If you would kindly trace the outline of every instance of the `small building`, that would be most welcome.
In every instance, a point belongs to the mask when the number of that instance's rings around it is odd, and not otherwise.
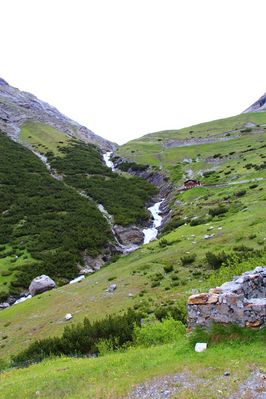
[[[201,182],[197,180],[189,179],[190,180],[186,180],[184,183],[185,190],[186,189],[188,189],[202,185],[201,184]]]

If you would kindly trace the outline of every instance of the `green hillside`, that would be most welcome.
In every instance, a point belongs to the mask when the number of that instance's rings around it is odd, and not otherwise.
[[[201,178],[203,171],[214,170],[220,174],[210,181],[219,183],[224,181],[242,178],[243,175],[251,177],[256,176],[252,167],[248,174],[245,165],[253,162],[258,163],[264,159],[265,152],[261,146],[265,145],[266,119],[266,113],[251,113],[201,124],[178,130],[173,130],[154,133],[129,142],[119,148],[116,154],[141,164],[148,164],[156,166],[165,171],[174,183],[181,184],[186,176],[197,178]],[[231,170],[230,177],[226,173]],[[210,140],[209,144],[206,140]]]
[[[4,135],[0,133],[0,150],[3,158],[0,167],[0,274],[0,300],[4,300],[10,294],[16,295],[27,288],[33,278],[41,274],[46,274],[55,279],[60,286],[78,274],[78,264],[83,264],[84,253],[93,257],[99,255],[108,244],[114,241],[109,224],[98,209],[97,204],[102,203],[114,216],[115,222],[125,225],[146,221],[149,216],[145,206],[146,201],[157,192],[155,188],[141,178],[120,176],[110,171],[103,163],[99,149],[93,145],[75,141],[68,141],[68,146],[58,149],[58,157],[48,148],[43,151],[61,176],[61,181],[52,177],[43,163],[31,151],[12,141]],[[51,130],[48,126],[47,135],[48,144]],[[89,198],[80,195],[81,191],[85,192]],[[42,133],[47,128],[43,124]]]
[[[121,314],[130,308],[143,315],[162,314],[164,309],[174,308],[179,318],[184,317],[187,298],[195,290],[202,292],[256,266],[266,264],[266,240],[264,227],[266,215],[266,113],[255,113],[242,115],[178,130],[154,133],[128,143],[118,149],[115,156],[143,165],[150,165],[168,177],[173,187],[168,200],[171,213],[157,240],[141,247],[133,253],[119,258],[79,283],[60,287],[0,312],[0,355],[5,362],[26,348],[37,339],[61,336],[66,325],[75,326],[86,317],[91,321],[99,320],[110,314]],[[5,195],[0,211],[7,232],[2,233],[0,266],[3,270],[0,281],[3,290],[13,286],[24,267],[22,259],[38,268],[45,258],[38,258],[34,247],[42,235],[42,228],[36,241],[30,229],[35,226],[34,214],[39,215],[39,193],[49,189],[54,200],[59,192],[63,197],[72,195],[76,205],[67,197],[64,208],[57,206],[40,223],[48,220],[54,232],[54,220],[68,212],[76,220],[76,212],[84,210],[82,226],[90,227],[88,219],[96,209],[95,203],[102,203],[118,224],[125,225],[132,223],[142,223],[149,217],[144,203],[158,191],[143,180],[124,173],[114,174],[104,166],[98,149],[78,141],[68,141],[63,144],[50,132],[46,144],[45,137],[31,142],[46,155],[51,166],[64,181],[53,179],[40,161],[27,150],[1,136],[7,158],[2,166],[1,185]],[[159,377],[177,372],[191,373],[208,383],[180,390],[178,397],[186,399],[211,397],[216,398],[221,382],[220,376],[227,369],[231,370],[230,384],[222,382],[224,398],[228,398],[253,369],[264,368],[265,362],[263,348],[265,337],[258,339],[247,339],[243,345],[221,338],[222,343],[216,343],[203,355],[194,353],[186,337],[165,346],[119,348],[123,353],[112,353],[97,359],[76,359],[66,358],[49,360],[25,370],[11,370],[3,374],[2,394],[3,398],[13,398],[20,391],[22,398],[35,397],[36,391],[40,391],[40,396],[52,398],[54,393],[63,398],[82,398],[87,394],[97,398],[119,398],[129,392],[132,386],[152,377]],[[72,221],[61,227],[75,243],[70,247],[77,260],[81,249],[89,245],[81,237],[92,237],[83,231],[77,243],[65,226],[73,226]],[[97,215],[97,226],[101,239],[112,240],[106,221]],[[182,191],[183,183],[188,177],[200,180],[201,186]],[[17,191],[14,216],[5,210],[15,187]],[[19,170],[28,172],[20,175],[7,160],[15,156],[21,164]],[[60,241],[51,252],[59,260]],[[112,282],[118,286],[112,294],[105,291]],[[28,205],[29,197],[37,204],[36,212]],[[43,215],[48,214],[51,200],[45,202]],[[64,319],[65,313],[73,313],[73,319],[67,323]],[[91,247],[95,255],[103,242],[98,243]],[[80,383],[79,391],[70,384],[69,380]],[[45,385],[41,380],[44,375],[50,381]],[[93,200],[79,196],[81,191]],[[28,217],[34,223],[27,226]],[[92,209],[86,214],[88,203]],[[40,254],[47,255],[44,247]],[[50,198],[45,191],[42,197]],[[45,239],[52,236],[46,232]],[[97,230],[93,237],[97,238]]]
[[[119,260],[74,286],[65,286],[0,313],[0,321],[9,325],[1,331],[8,336],[3,345],[3,354],[17,351],[29,340],[62,332],[63,325],[62,318],[68,311],[75,314],[74,323],[86,316],[94,319],[126,308],[147,303],[154,309],[159,303],[179,299],[183,304],[192,288],[202,289],[209,284],[206,278],[226,260],[235,259],[255,258],[264,254],[265,246],[264,222],[266,217],[265,146],[265,137],[264,128],[256,126],[249,131],[242,132],[240,137],[229,141],[166,150],[167,157],[175,169],[177,162],[181,175],[187,166],[176,161],[191,157],[193,151],[201,154],[203,167],[215,168],[215,171],[202,177],[203,186],[180,192],[174,188],[170,205],[172,209],[171,220],[165,227],[160,239]],[[136,201],[133,192],[133,186],[142,204],[146,198],[140,190],[143,180],[135,180],[114,174],[99,162],[99,155],[96,149],[78,142],[60,150],[60,158],[47,151],[51,165],[63,176],[67,185],[83,191],[103,204],[122,224],[125,217],[136,218],[136,213],[132,214],[133,205]],[[41,163],[28,151],[5,139],[9,146],[16,148],[31,159],[47,178],[52,186],[59,187],[74,196],[78,209],[82,209],[80,203],[87,205],[88,201],[50,177]],[[7,287],[14,274],[9,274],[15,252],[1,259],[3,287]],[[262,119],[262,114],[253,116],[246,115],[222,121],[222,130],[230,128],[230,120],[235,124],[243,119],[245,124],[251,117]],[[119,288],[110,299],[104,291],[113,279]],[[21,258],[34,255],[24,243],[25,248],[17,250],[26,252],[16,260],[17,270],[22,262]],[[136,141],[118,149],[118,154],[124,154],[126,148],[136,145]],[[205,256],[210,252],[218,257],[217,264]],[[123,182],[128,185],[129,196],[125,199]],[[10,173],[12,166],[4,162],[5,168],[4,174]],[[197,170],[199,162],[191,162],[188,167]],[[220,129],[218,120],[207,125]],[[152,135],[144,138],[148,149],[150,139]],[[10,250],[8,246],[2,250],[3,255]],[[213,235],[210,239],[204,239],[205,235]],[[129,292],[134,294],[133,298],[128,297]],[[19,240],[14,235],[15,245]],[[21,187],[17,186],[18,190],[21,196]],[[138,206],[138,212],[145,209]],[[204,128],[200,125],[195,131]],[[31,321],[23,323],[24,318]],[[54,257],[58,260],[58,251]],[[202,136],[207,134],[203,129]],[[88,170],[92,174],[87,177]],[[259,179],[256,183],[251,179]],[[148,163],[146,158],[141,160]]]

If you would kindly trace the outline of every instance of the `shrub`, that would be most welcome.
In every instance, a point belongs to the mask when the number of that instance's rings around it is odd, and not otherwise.
[[[53,355],[85,355],[98,354],[99,348],[103,348],[105,341],[105,346],[113,347],[122,345],[133,340],[133,335],[134,327],[140,325],[141,318],[141,314],[129,309],[126,314],[120,315],[108,316],[101,320],[95,321],[92,324],[86,317],[82,324],[66,326],[62,336],[35,341],[26,349],[13,358],[13,365],[23,365],[27,363],[37,362],[42,360],[46,357]]]
[[[236,197],[241,197],[245,195],[246,194],[246,190],[242,190],[235,192],[235,194]]]
[[[168,243],[167,239],[163,239],[165,238],[161,239],[159,242],[159,246],[162,248],[166,247],[169,243]]]
[[[228,208],[224,207],[226,206],[220,205],[218,207],[210,208],[209,210],[209,214],[213,217],[218,216],[224,214],[228,211]]]
[[[173,272],[173,265],[165,265],[164,267],[164,271],[165,273],[169,273]]]
[[[134,329],[134,344],[147,347],[153,345],[158,345],[176,341],[183,337],[185,333],[186,329],[182,322],[181,322],[170,317],[161,322],[153,318],[149,320],[143,325],[141,327],[137,326]]]
[[[232,255],[228,254],[226,254],[223,250],[222,252],[215,254],[211,252],[207,252],[205,256],[206,256],[207,263],[214,269],[219,269],[222,265],[222,264],[226,262],[232,258]]]
[[[183,266],[190,264],[194,262],[196,258],[196,254],[189,254],[187,255],[186,255],[180,258],[181,262]]]
[[[193,226],[195,226],[206,223],[207,221],[208,220],[204,217],[200,217],[198,218],[194,218],[190,221],[190,225]]]

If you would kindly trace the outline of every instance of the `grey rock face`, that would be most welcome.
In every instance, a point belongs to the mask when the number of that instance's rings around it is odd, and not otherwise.
[[[259,99],[243,112],[244,113],[257,112],[266,111],[266,93],[264,93]]]
[[[260,327],[266,325],[266,267],[258,267],[251,271],[244,273],[239,277],[235,277],[232,282],[227,282],[216,288],[210,290],[209,293],[204,293],[190,296],[188,302],[188,323],[189,327],[193,328],[197,326],[202,326],[209,327],[213,322],[224,323],[232,323],[237,324],[243,327]]]
[[[41,275],[32,280],[32,281],[29,287],[29,291],[32,296],[39,294],[52,289],[56,287],[56,285],[55,283],[49,276],[45,275]]]
[[[8,84],[4,79],[0,78],[0,86],[10,86]]]
[[[26,121],[31,120],[47,124],[57,129],[70,137],[75,137],[87,142],[94,144],[106,151],[110,151],[114,150],[115,146],[114,144],[93,133],[92,131],[70,119],[61,113],[54,107],[45,102],[42,101],[30,93],[24,92],[7,84],[4,80],[0,78],[0,130],[12,137],[13,139],[17,139],[21,127]]]
[[[114,225],[114,230],[116,235],[120,242],[124,245],[136,244],[137,245],[142,244],[144,237],[143,231],[138,227],[134,225],[129,226],[125,227],[124,226]]]

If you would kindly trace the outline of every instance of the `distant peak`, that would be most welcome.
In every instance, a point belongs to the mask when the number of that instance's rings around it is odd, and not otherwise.
[[[4,79],[0,78],[0,86],[9,86],[9,85]]]
[[[247,109],[243,112],[245,113],[254,112],[266,111],[266,93],[262,96],[253,104]]]

